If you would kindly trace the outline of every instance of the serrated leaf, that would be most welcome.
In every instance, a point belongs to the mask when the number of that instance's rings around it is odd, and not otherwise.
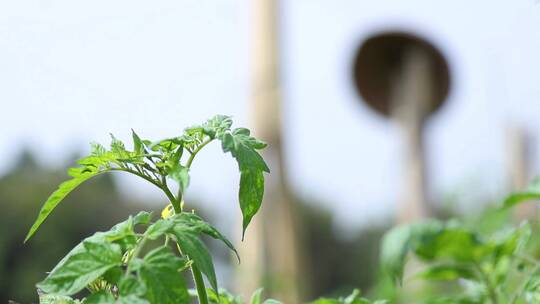
[[[197,214],[184,212],[173,216],[171,219],[176,225],[181,225],[179,229],[187,228],[196,232],[205,234],[215,239],[220,240],[230,249],[234,252],[239,262],[240,260],[239,254],[233,244],[214,227],[205,221],[200,217]]]
[[[142,296],[146,293],[146,288],[138,279],[131,275],[127,276],[125,276],[121,278],[118,284],[118,291],[120,296],[127,296],[131,295]]]
[[[91,144],[90,142],[91,148],[91,156],[100,157],[106,153],[106,150],[101,144],[93,142]]]
[[[155,240],[163,235],[167,232],[174,226],[174,222],[169,220],[165,220],[161,219],[149,226],[145,233],[146,237],[151,240]]]
[[[262,202],[264,191],[264,179],[263,172],[269,172],[269,169],[261,156],[256,150],[262,148],[266,145],[258,140],[250,136],[247,129],[240,128],[233,131],[224,133],[220,138],[222,145],[222,150],[227,153],[228,151],[237,161],[241,175],[240,180],[239,199],[243,217],[243,227],[242,238],[244,237],[245,231],[254,215],[259,211]]]
[[[67,296],[54,295],[50,294],[41,294],[39,290],[38,292],[39,296],[39,303],[42,304],[80,304],[80,301],[71,298]]]
[[[54,272],[58,269],[64,266],[64,265],[72,256],[80,254],[86,251],[84,244],[88,242],[94,243],[107,242],[117,242],[121,247],[125,246],[128,248],[122,248],[123,252],[128,250],[133,248],[131,247],[137,242],[133,234],[133,227],[134,221],[131,215],[128,219],[113,226],[109,231],[101,232],[97,232],[91,236],[85,239],[71,250],[54,268],[51,272]],[[128,240],[122,239],[124,238],[128,238]],[[129,242],[130,246],[126,246]],[[145,214],[141,212],[140,214]]]
[[[133,223],[134,225],[147,224],[152,220],[153,213],[151,212],[142,211],[133,217]]]
[[[110,145],[111,151],[116,157],[121,159],[128,158],[129,158],[129,154],[125,147],[124,143],[120,140],[116,138],[113,134],[110,134],[111,138],[111,143]]]
[[[203,128],[205,134],[206,134],[211,138],[221,137],[223,133],[230,130],[230,128],[232,125],[232,120],[230,116],[222,115],[216,115],[203,124],[202,128]]]
[[[151,303],[169,304],[184,303],[189,303],[189,297],[186,285],[180,271],[186,264],[186,260],[180,258],[173,254],[169,247],[163,246],[150,251],[144,258],[143,262],[138,272],[139,276],[146,287],[146,293],[145,297]]]
[[[135,153],[140,155],[145,153],[145,146],[143,142],[133,129],[132,130],[132,138],[133,142],[134,150]]]
[[[213,288],[217,291],[217,281],[214,267],[211,255],[209,253],[208,249],[198,237],[197,232],[188,228],[180,226],[175,226],[171,231],[176,241],[184,254],[186,254],[207,278]]]
[[[93,177],[97,176],[97,175],[107,171],[108,170],[98,171],[80,172],[70,180],[64,182],[60,184],[57,190],[52,193],[43,205],[39,213],[37,218],[31,227],[24,241],[25,242],[29,240],[40,226],[50,214],[64,198],[76,188],[83,183]]]
[[[122,252],[119,245],[105,242],[96,242],[84,241],[82,251],[69,256],[60,267],[56,267],[47,277],[45,280],[37,284],[37,287],[47,293],[52,293],[60,295],[72,295],[84,289],[86,286],[100,277],[110,269],[116,266],[120,266],[122,262]]]

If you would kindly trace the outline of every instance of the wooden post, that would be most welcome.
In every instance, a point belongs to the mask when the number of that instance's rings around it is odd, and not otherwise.
[[[530,156],[531,140],[524,129],[513,126],[507,128],[506,134],[507,140],[507,167],[509,179],[510,179],[509,184],[510,191],[524,191],[530,179]],[[535,218],[538,214],[537,202],[527,202],[514,208],[514,217],[517,222],[521,222],[522,220]]]
[[[270,144],[262,153],[272,172],[266,176],[266,190],[261,213],[255,217],[248,230],[245,241],[238,246],[242,260],[237,277],[237,288],[246,298],[258,288],[264,285],[266,293],[286,303],[300,303],[300,279],[298,231],[293,202],[288,186],[285,170],[285,162],[281,136],[281,99],[279,70],[278,15],[278,4],[276,0],[252,0],[254,14],[252,40],[252,85],[251,126],[255,135]]]

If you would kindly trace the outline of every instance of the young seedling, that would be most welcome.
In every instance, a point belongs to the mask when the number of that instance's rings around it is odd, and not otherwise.
[[[230,153],[237,162],[240,173],[239,202],[243,218],[242,239],[251,220],[260,208],[264,191],[264,173],[270,171],[258,151],[266,147],[264,142],[251,136],[247,128],[231,128],[232,120],[229,116],[218,115],[199,125],[185,129],[182,135],[155,142],[142,139],[133,131],[133,150],[126,149],[124,143],[113,136],[109,150],[97,143],[93,143],[90,155],[78,161],[79,166],[68,170],[71,179],[63,183],[47,199],[27,235],[25,241],[29,240],[49,215],[68,194],[90,178],[107,172],[120,171],[138,176],[160,189],[168,199],[168,205],[164,210],[160,219],[154,220],[151,212],[142,212],[116,225],[108,231],[98,232],[84,240],[69,252],[37,287],[41,303],[128,303],[132,304],[153,303],[167,304],[191,302],[189,291],[182,275],[183,271],[191,270],[196,289],[196,297],[201,304],[221,301],[212,258],[200,237],[206,235],[221,241],[238,256],[234,246],[217,229],[192,212],[184,212],[183,196],[189,184],[191,167],[196,156],[205,146],[214,141],[220,141],[223,152]],[[147,241],[161,241],[162,245],[143,254]],[[85,289],[92,293],[84,299],[77,300],[70,297]],[[169,185],[170,181],[176,183],[178,190],[174,194]],[[210,284],[211,290],[205,287],[203,274]],[[258,297],[254,303],[260,303],[260,292]]]

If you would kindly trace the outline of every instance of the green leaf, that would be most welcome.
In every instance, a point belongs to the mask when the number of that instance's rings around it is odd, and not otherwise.
[[[142,211],[137,214],[137,215],[133,217],[133,223],[134,225],[147,224],[152,220],[153,213],[151,212]]]
[[[39,227],[57,206],[67,195],[84,182],[93,177],[99,174],[107,171],[108,170],[79,172],[75,173],[75,169],[70,172],[76,175],[70,180],[61,183],[58,189],[52,193],[43,205],[41,209],[37,218],[33,224],[25,238],[24,242],[28,241],[33,235]]]
[[[232,124],[232,119],[230,116],[222,115],[216,115],[203,124],[202,128],[205,134],[206,134],[211,138],[221,137],[225,131],[229,131]]]
[[[121,278],[118,284],[119,295],[122,296],[127,296],[131,295],[142,296],[146,293],[146,287],[138,280],[134,277],[134,276],[130,275],[129,276],[125,276]]]
[[[116,301],[113,295],[109,293],[104,291],[100,291],[100,292],[95,293],[86,298],[87,299],[83,302],[86,304],[112,304],[116,303]]]
[[[111,138],[111,142],[110,146],[111,148],[111,152],[118,158],[122,159],[126,159],[130,157],[130,156],[128,152],[125,147],[124,143],[116,138],[113,134],[110,134]]]
[[[225,237],[214,227],[205,221],[200,217],[196,214],[192,213],[183,212],[172,217],[170,220],[175,222],[175,225],[182,225],[181,229],[185,228],[201,233],[205,234],[215,239],[220,240],[230,249],[234,252],[239,262],[240,260],[239,254],[236,249],[232,243]]]
[[[266,144],[249,135],[249,130],[240,127],[232,132],[225,132],[220,138],[222,145],[223,152],[229,152],[237,161],[241,175],[240,182],[239,196],[240,206],[243,216],[243,226],[242,239],[252,218],[259,210],[262,202],[264,191],[264,179],[263,172],[269,172],[270,170],[257,150],[264,148]]]
[[[488,248],[484,242],[482,242],[478,235],[466,229],[459,227],[445,227],[439,231],[420,231],[415,235],[416,241],[414,251],[416,255],[425,260],[431,261],[443,258],[449,258],[456,261],[471,262],[476,261],[488,253],[491,248]]]
[[[145,152],[145,146],[143,142],[133,129],[132,130],[132,136],[134,148],[134,152],[137,154],[144,154]]]
[[[219,294],[214,290],[210,288],[207,288],[206,290],[208,297],[209,302],[213,304],[244,304],[240,296],[235,296],[226,290],[222,288],[219,289]],[[193,290],[194,295],[192,296],[197,297],[197,293],[196,290]]]
[[[162,219],[157,221],[150,226],[148,228],[145,233],[146,237],[151,240],[155,240],[163,235],[167,232],[174,226],[174,222],[167,219]]]
[[[538,176],[528,186],[526,191],[520,192],[516,192],[509,195],[505,200],[503,204],[504,208],[509,208],[522,203],[532,200],[540,200],[540,176]]]
[[[406,257],[410,247],[412,228],[411,226],[400,226],[391,230],[383,236],[381,251],[381,263],[383,267],[389,274],[393,281],[401,284],[404,270]]]
[[[186,227],[176,226],[171,231],[176,241],[184,254],[186,254],[208,279],[212,287],[217,291],[217,281],[212,258],[207,248],[201,240],[197,237],[197,232]]]
[[[540,200],[540,192],[518,192],[510,194],[504,201],[504,206],[505,208],[509,208],[522,203],[533,200]]]
[[[117,284],[124,273],[122,268],[118,266],[110,269],[105,273],[104,272],[103,279],[108,283],[113,284]]]
[[[150,302],[145,299],[139,297],[134,295],[130,295],[126,296],[122,296],[117,299],[115,303],[116,304],[150,304]]]
[[[100,277],[110,269],[116,266],[120,266],[122,262],[122,252],[119,245],[105,242],[95,242],[85,241],[83,244],[83,249],[79,252],[69,256],[60,266],[55,268],[47,277],[45,280],[37,284],[37,287],[47,293],[52,293],[60,295],[72,295],[84,289],[86,286]]]
[[[189,170],[186,166],[182,166],[178,161],[171,166],[167,166],[167,173],[169,177],[170,177],[178,183],[182,193],[184,193],[187,188],[189,184],[190,179],[189,174]]]
[[[144,258],[141,267],[138,271],[140,277],[147,289],[145,298],[151,303],[169,304],[184,303],[189,303],[189,297],[186,285],[180,272],[185,266],[187,262],[173,254],[169,247],[163,246],[150,251]]]
[[[253,293],[250,300],[250,304],[262,304],[262,294],[263,290],[264,289],[260,288]]]
[[[461,264],[449,263],[439,264],[430,266],[425,270],[419,273],[418,276],[427,279],[431,280],[452,281],[459,279],[475,279],[476,277],[475,273],[471,267],[466,265]]]
[[[38,292],[39,296],[39,303],[42,304],[80,304],[80,301],[76,300],[73,299],[67,296],[56,295],[48,294],[41,294],[39,290]]]
[[[101,144],[93,142],[91,144],[90,142],[91,148],[91,156],[97,157],[101,157],[102,156],[106,153],[106,150]]]
[[[529,223],[524,223],[515,229],[512,229],[504,235],[500,237],[495,240],[496,245],[493,249],[493,253],[494,253],[497,259],[506,256],[510,256],[525,249],[527,244],[530,240],[532,233],[532,229]]]

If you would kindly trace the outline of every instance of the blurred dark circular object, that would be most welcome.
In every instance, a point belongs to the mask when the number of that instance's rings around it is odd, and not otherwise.
[[[356,88],[364,101],[373,109],[386,116],[390,116],[390,101],[392,92],[392,82],[403,67],[408,52],[412,49],[420,49],[429,57],[431,69],[433,92],[433,97],[430,103],[430,113],[434,112],[442,106],[449,92],[450,82],[449,67],[443,55],[429,42],[412,34],[403,32],[387,32],[367,38],[362,44],[356,54],[354,64],[354,80]]]

